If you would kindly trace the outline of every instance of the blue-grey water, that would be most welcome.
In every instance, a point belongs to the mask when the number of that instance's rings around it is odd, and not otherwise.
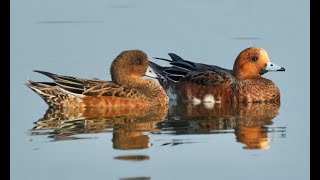
[[[257,0],[201,1],[178,0],[174,1],[127,0],[107,1],[63,0],[49,1],[33,0],[27,1],[11,0],[10,21],[10,70],[10,143],[10,179],[44,179],[48,180],[63,179],[214,179],[288,179],[294,180],[309,179],[310,159],[310,79],[309,70],[310,64],[309,1],[298,0],[266,1]],[[31,71],[37,69],[61,74],[87,78],[110,79],[109,68],[112,61],[121,51],[131,49],[140,49],[146,52],[149,57],[168,57],[166,53],[173,52],[184,58],[203,63],[213,64],[227,68],[232,68],[234,60],[240,51],[251,46],[262,47],[268,51],[271,61],[286,68],[285,72],[269,72],[264,77],[271,79],[277,84],[281,92],[281,107],[276,107],[275,116],[265,118],[263,113],[258,114],[253,120],[247,117],[256,112],[263,112],[260,107],[254,107],[244,113],[244,119],[232,116],[227,117],[196,110],[190,112],[201,112],[197,115],[185,113],[190,111],[181,110],[182,114],[188,116],[180,119],[159,116],[154,116],[137,121],[109,118],[97,120],[83,120],[66,122],[45,120],[37,121],[46,114],[47,106],[42,99],[22,84],[29,79],[44,81],[49,79]],[[246,143],[252,137],[260,142],[261,146],[250,149]],[[166,62],[158,62],[164,66]]]

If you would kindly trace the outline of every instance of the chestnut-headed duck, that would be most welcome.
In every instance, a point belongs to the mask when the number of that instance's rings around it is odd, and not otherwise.
[[[271,62],[265,49],[260,48],[250,47],[242,51],[237,57],[234,63],[233,70],[222,68],[218,66],[198,63],[185,60],[173,53],[168,53],[172,60],[161,58],[155,58],[158,59],[168,61],[173,66],[167,67],[163,67],[153,62],[149,61],[150,66],[158,76],[157,78],[162,86],[166,89],[167,93],[172,93],[176,96],[177,100],[181,100],[184,102],[192,102],[196,105],[202,103],[242,103],[265,102],[280,102],[280,93],[278,87],[270,80],[260,76],[269,71],[285,71],[285,69]]]
[[[53,82],[34,82],[30,80],[25,84],[39,95],[50,107],[58,107],[85,108],[89,107],[108,108],[124,108],[128,107],[135,108],[143,108],[155,106],[167,106],[168,98],[163,88],[156,82],[150,79],[142,78],[143,75],[156,77],[152,69],[148,67],[148,58],[146,54],[139,50],[128,50],[119,54],[113,61],[110,69],[112,81],[107,81],[95,79],[85,79],[68,76],[64,76],[42,71],[34,70],[37,72],[47,76],[53,80]]]

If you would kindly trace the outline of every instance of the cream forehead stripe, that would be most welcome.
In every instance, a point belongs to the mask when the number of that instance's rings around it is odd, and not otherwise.
[[[265,50],[261,48],[260,51],[261,55],[268,59],[269,60],[268,54],[267,54],[266,50]]]

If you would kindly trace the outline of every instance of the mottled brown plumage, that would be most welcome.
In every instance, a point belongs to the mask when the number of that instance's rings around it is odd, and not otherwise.
[[[157,124],[164,120],[168,112],[165,106],[159,106],[156,108],[128,108],[130,107],[122,108],[114,108],[113,106],[108,108],[48,108],[44,116],[35,122],[34,123],[35,125],[30,132],[31,136],[42,135],[48,135],[48,138],[55,140],[53,141],[68,140],[72,140],[87,137],[83,135],[79,138],[78,135],[83,134],[106,133],[112,133],[112,137],[113,147],[116,149],[138,149],[147,148],[150,143],[150,139],[143,131],[155,131]],[[40,130],[46,130],[44,131],[38,131]]]
[[[96,79],[85,79],[68,76],[64,76],[42,71],[34,71],[46,75],[55,81],[53,82],[38,82],[28,81],[26,85],[42,97],[47,104],[52,107],[99,107],[103,108],[108,107],[122,108],[129,107],[137,107],[142,108],[154,106],[167,106],[168,99],[164,90],[160,85],[153,81],[141,77],[146,73],[148,66],[148,58],[146,54],[139,50],[127,50],[129,51],[124,51],[116,57],[112,64],[110,69],[111,73],[112,81],[107,81]]]
[[[149,62],[150,66],[154,69],[158,76],[159,81],[166,90],[172,92],[177,96],[178,100],[187,101],[192,101],[197,104],[203,102],[203,103],[210,102],[252,103],[255,102],[280,102],[280,93],[278,88],[271,80],[261,77],[261,75],[269,71],[284,71],[285,69],[270,62],[267,52],[261,48],[247,48],[240,53],[237,57],[234,64],[233,71],[216,66],[197,63],[185,60],[178,56],[171,53],[169,54],[172,60],[157,58],[158,59],[169,61],[172,66],[170,67],[162,67],[153,62]]]

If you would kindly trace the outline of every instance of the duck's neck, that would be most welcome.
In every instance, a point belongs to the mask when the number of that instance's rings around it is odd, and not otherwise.
[[[235,76],[238,80],[253,79],[257,79],[261,78],[261,75],[259,74],[251,74],[247,72],[239,71],[233,71],[234,78]]]

